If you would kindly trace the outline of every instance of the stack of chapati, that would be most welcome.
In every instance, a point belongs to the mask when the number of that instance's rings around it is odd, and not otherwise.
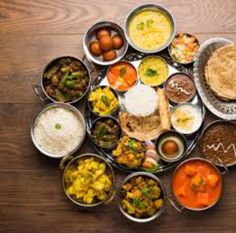
[[[236,45],[227,45],[216,50],[209,59],[206,66],[205,71],[205,76],[207,83],[214,94],[225,101],[236,100]]]

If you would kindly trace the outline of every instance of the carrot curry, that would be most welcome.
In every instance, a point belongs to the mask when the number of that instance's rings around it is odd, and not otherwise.
[[[221,194],[222,190],[222,178],[218,172],[213,166],[206,162],[201,160],[193,160],[187,162],[180,166],[175,175],[173,179],[173,183],[172,185],[173,191],[180,204],[188,208],[194,208],[198,209],[207,207],[215,203],[219,198]]]

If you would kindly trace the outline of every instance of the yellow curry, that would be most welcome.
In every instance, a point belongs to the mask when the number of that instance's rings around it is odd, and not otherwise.
[[[148,50],[150,51],[155,50],[165,45],[171,36],[173,27],[169,17],[166,14],[159,10],[148,9],[140,12],[133,16],[130,21],[128,27],[128,32],[131,40],[133,44],[141,49]]]

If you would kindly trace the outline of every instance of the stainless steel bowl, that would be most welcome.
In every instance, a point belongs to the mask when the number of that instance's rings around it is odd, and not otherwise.
[[[84,118],[78,109],[77,109],[71,105],[64,103],[51,103],[53,104],[48,104],[43,110],[39,112],[33,120],[30,131],[31,135],[31,138],[35,147],[43,154],[49,157],[54,158],[60,158],[67,155],[65,155],[59,156],[48,152],[43,149],[43,148],[39,146],[35,138],[34,134],[34,130],[35,124],[37,121],[37,120],[43,113],[52,108],[56,108],[56,107],[68,109],[69,110],[76,114],[76,115],[80,121],[82,126],[82,136],[80,141],[79,141],[77,146],[73,150],[68,153],[71,154],[72,154],[76,152],[81,146],[84,140],[86,133],[86,126]]]
[[[198,212],[206,210],[212,207],[217,204],[221,197],[223,192],[223,176],[221,176],[229,171],[227,170],[229,169],[225,168],[225,171],[221,173],[219,169],[212,163],[210,161],[203,158],[191,158],[184,161],[177,166],[173,174],[172,178],[172,182],[171,187],[172,185],[172,191],[173,195],[171,195],[168,199],[171,204],[178,212],[182,212],[185,209],[192,211]],[[181,166],[191,161],[202,161],[208,164],[216,170],[220,177],[222,182],[222,188],[221,193],[216,201],[210,205],[206,207],[200,208],[193,208],[184,206],[179,202],[177,197],[174,195],[173,186],[173,180],[175,176],[175,175]]]
[[[122,214],[130,220],[131,220],[138,223],[146,223],[154,220],[161,216],[161,215],[164,211],[166,206],[166,190],[161,180],[156,176],[150,173],[146,172],[134,172],[126,177],[122,183],[118,192],[118,205],[120,210]],[[157,181],[160,186],[162,192],[163,204],[163,205],[159,211],[154,215],[150,217],[146,218],[137,218],[130,215],[122,208],[121,203],[122,199],[121,198],[121,190],[123,185],[132,178],[138,176],[143,176],[148,177],[156,181]]]
[[[197,51],[195,54],[192,61],[186,62],[181,62],[176,60],[171,54],[171,47],[172,43],[170,43],[168,47],[168,52],[170,57],[176,62],[180,64],[185,65],[192,64],[194,62],[194,58],[197,53]],[[197,37],[193,35],[188,33],[182,33],[183,34],[188,35],[186,36],[191,36],[195,38],[198,45],[200,46],[199,40],[196,38]],[[178,33],[173,39],[176,37],[178,37],[180,33]]]
[[[60,163],[60,167],[63,171],[64,169],[62,176],[62,186],[65,194],[70,201],[75,204],[82,207],[87,207],[89,208],[98,206],[102,204],[108,204],[111,202],[115,195],[114,189],[115,181],[115,175],[113,170],[111,166],[106,160],[106,159],[101,156],[94,154],[86,153],[88,154],[82,154],[75,157],[69,156],[62,158],[61,162]],[[112,187],[109,194],[105,200],[90,204],[87,204],[80,202],[71,196],[71,194],[70,196],[66,190],[65,177],[65,175],[68,169],[74,164],[78,166],[77,161],[83,159],[87,158],[91,158],[92,157],[97,160],[105,163],[107,167],[108,171],[108,175],[110,175],[112,180]],[[68,163],[67,164],[67,165],[64,164]]]
[[[128,48],[128,44],[126,39],[124,33],[123,29],[117,24],[113,22],[107,21],[100,21],[89,27],[87,31],[85,33],[83,39],[83,47],[86,57],[91,61],[99,65],[105,66],[113,64],[121,60],[126,53]],[[95,34],[97,30],[102,28],[106,28],[106,27],[110,28],[114,31],[121,35],[123,39],[124,43],[123,47],[121,49],[117,50],[116,49],[117,55],[117,56],[114,60],[108,61],[103,61],[102,57],[96,57],[91,54],[89,50],[89,43],[93,40],[95,40]]]
[[[132,47],[138,51],[149,54],[156,53],[161,51],[168,47],[171,42],[175,36],[176,32],[176,23],[174,17],[170,12],[169,10],[168,10],[164,7],[160,5],[154,4],[143,4],[145,5],[141,5],[131,11],[128,15],[125,22],[125,35],[127,40]],[[166,44],[159,48],[154,50],[146,50],[138,47],[134,44],[129,36],[128,28],[129,24],[130,21],[132,17],[141,11],[147,10],[148,9],[152,9],[157,10],[162,12],[168,16],[172,25],[172,32],[170,37]]]
[[[63,57],[58,57],[49,62],[43,70],[40,81],[39,85],[35,85],[34,88],[35,93],[37,94],[42,101],[45,101],[49,100],[52,102],[60,103],[54,99],[50,96],[49,96],[45,90],[43,82],[43,76],[44,74],[51,64],[52,64],[56,61],[63,58],[69,58],[74,59],[78,61],[86,68],[88,75],[89,80],[88,85],[82,96],[75,100],[66,103],[71,104],[73,104],[80,101],[80,100],[84,98],[88,91],[90,87],[91,81],[91,72],[88,67],[83,61],[78,58],[71,56],[61,56]]]
[[[204,157],[207,159],[203,149],[202,144],[203,140],[202,140],[205,133],[208,129],[215,125],[220,124],[227,124],[234,125],[236,128],[236,122],[232,121],[224,120],[216,120],[214,121],[209,123],[203,130],[200,137],[200,149]],[[230,167],[236,165],[236,161],[231,163],[227,163],[227,164],[223,162],[220,158],[216,157],[215,156],[215,161],[211,161],[214,163],[218,166],[221,167]]]
[[[104,85],[100,85],[102,86],[97,86],[90,91],[89,94],[99,88],[103,88],[102,89],[106,87],[110,87],[109,88],[114,94],[118,101],[118,105],[113,111],[113,112],[105,116],[109,116],[116,112],[117,112],[118,108],[119,110],[120,104],[120,99],[117,93],[112,87]],[[93,111],[93,109],[91,105],[92,105],[90,101],[88,100],[87,99],[87,104],[90,111],[96,116],[100,117],[102,116],[97,113]],[[105,117],[104,115],[103,117]]]

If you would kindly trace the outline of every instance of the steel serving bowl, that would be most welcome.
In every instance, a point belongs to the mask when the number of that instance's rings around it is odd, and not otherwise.
[[[169,10],[168,10],[164,7],[160,5],[149,3],[151,4],[144,4],[137,7],[130,12],[126,18],[125,25],[125,35],[128,42],[133,48],[140,52],[150,54],[159,52],[163,50],[168,47],[171,42],[175,36],[176,32],[176,23],[174,17],[170,12]],[[131,39],[129,35],[129,31],[128,29],[130,20],[139,12],[147,10],[148,9],[158,10],[166,15],[167,15],[172,25],[172,32],[167,42],[162,46],[161,47],[154,50],[146,50],[139,47],[134,44]]]
[[[227,124],[234,125],[236,128],[236,122],[232,121],[224,120],[216,120],[214,121],[209,123],[203,130],[200,136],[200,142],[199,140],[200,144],[199,142],[200,146],[200,149],[204,157],[207,159],[203,149],[202,142],[203,144],[203,137],[206,131],[213,126],[219,124]],[[216,157],[215,156],[216,160],[217,161],[211,161],[214,163],[218,166],[221,167],[230,167],[236,165],[236,159],[234,162],[230,163],[224,163],[220,158]]]
[[[100,85],[102,86],[97,86],[92,89],[91,90],[88,95],[89,95],[94,91],[97,89],[102,88],[102,89],[106,87],[108,87],[114,94],[118,101],[118,105],[117,106],[110,114],[102,116],[95,112],[92,107],[92,103],[88,100],[87,101],[87,105],[89,109],[95,116],[102,117],[109,116],[116,112],[117,112],[118,108],[119,110],[120,104],[120,99],[115,89],[110,86],[104,85]]]
[[[62,187],[65,194],[68,199],[73,203],[81,207],[87,207],[89,208],[98,206],[102,204],[109,204],[113,199],[115,195],[115,187],[114,189],[115,181],[115,175],[113,169],[106,159],[99,155],[91,153],[85,153],[87,154],[82,154],[75,157],[69,156],[65,157],[64,156],[60,162],[60,169],[63,170],[62,179]],[[82,159],[91,158],[91,157],[98,161],[103,162],[106,164],[108,172],[107,174],[111,177],[112,182],[112,186],[110,192],[105,200],[90,204],[87,204],[80,202],[74,198],[66,191],[65,176],[65,175],[67,171],[71,166],[76,165],[78,166],[77,162]],[[64,164],[68,163],[67,164],[67,165]]]
[[[90,131],[90,135],[91,133],[90,137],[92,141],[96,146],[101,148],[102,149],[107,150],[111,150],[115,148],[118,143],[120,138],[121,138],[122,133],[122,129],[121,129],[119,121],[115,118],[111,116],[105,116],[103,117],[98,117],[93,123]],[[118,127],[119,129],[118,138],[117,142],[112,144],[111,146],[107,147],[103,147],[97,143],[97,141],[93,138],[92,134],[95,127],[97,123],[97,122],[101,121],[99,122],[104,122],[105,120],[109,120],[109,119],[113,121]]]
[[[118,205],[121,212],[125,217],[132,221],[139,223],[146,223],[154,220],[161,216],[161,215],[164,211],[166,206],[166,190],[164,185],[160,179],[156,176],[153,174],[146,172],[134,172],[126,177],[122,183],[118,191]],[[157,213],[150,217],[146,218],[138,218],[130,215],[122,208],[121,201],[122,201],[121,194],[122,186],[133,177],[137,177],[140,176],[148,177],[156,181],[159,185],[161,189],[162,193],[161,195],[163,200],[163,204],[161,208],[157,211]]]
[[[50,96],[47,93],[44,87],[43,78],[43,76],[46,71],[52,64],[58,60],[65,58],[70,58],[78,61],[86,68],[89,80],[88,85],[82,96],[72,101],[67,102],[65,103],[72,104],[73,104],[80,101],[80,100],[84,98],[88,91],[90,87],[91,83],[91,72],[88,67],[83,61],[78,58],[71,56],[61,56],[63,57],[58,57],[54,59],[47,64],[43,70],[40,81],[40,83],[39,85],[35,85],[34,88],[35,93],[37,94],[42,101],[51,100],[49,101],[58,103],[60,102],[54,99]]]
[[[213,163],[206,159],[197,157],[198,158],[191,158],[184,161],[179,164],[176,168],[173,174],[171,183],[172,191],[172,195],[168,197],[168,199],[171,204],[178,212],[182,212],[185,209],[192,211],[198,212],[206,210],[212,207],[217,204],[221,197],[223,192],[223,175],[229,171],[227,170],[229,169],[225,168],[224,172],[220,172],[220,171]],[[218,174],[222,182],[222,185],[221,192],[218,198],[215,202],[210,205],[206,207],[200,208],[195,208],[187,207],[183,205],[179,202],[177,197],[175,195],[173,189],[173,181],[176,174],[180,167],[189,162],[191,161],[202,161],[208,164],[213,168],[215,169],[215,170]]]
[[[172,57],[171,50],[172,48],[171,47],[172,43],[170,43],[168,47],[168,52],[170,57],[176,62],[180,64],[185,65],[192,64],[194,61],[194,57],[196,56],[197,52],[194,54],[196,55],[194,55],[192,60],[188,62],[181,62],[177,60],[176,59],[173,55]],[[189,33],[179,33],[172,39],[174,39],[180,35],[181,34],[188,35],[186,36],[191,36],[195,38],[196,42],[200,48],[200,44],[199,41],[196,36]]]
[[[117,62],[123,58],[127,51],[128,47],[128,43],[125,36],[123,29],[117,24],[113,22],[109,21],[100,21],[92,25],[91,25],[85,33],[83,39],[83,47],[85,54],[88,59],[89,60],[99,65],[105,66],[113,64]],[[114,31],[120,35],[123,39],[124,44],[123,45],[121,49],[117,50],[116,49],[117,56],[116,58],[110,61],[102,61],[104,60],[100,57],[97,57],[93,56],[89,50],[89,43],[93,40],[95,40],[95,35],[97,30],[101,29],[102,28],[111,28],[112,31]]]
[[[38,118],[45,112],[50,109],[55,108],[63,108],[67,109],[71,111],[77,116],[81,123],[82,128],[81,130],[82,132],[80,141],[79,141],[77,146],[71,151],[68,154],[72,154],[76,152],[81,146],[84,140],[86,133],[86,126],[84,118],[78,109],[73,106],[66,103],[53,103],[49,104],[40,111],[35,117],[32,122],[30,131],[31,135],[31,138],[35,147],[43,154],[49,157],[54,158],[60,158],[67,155],[67,154],[65,155],[60,156],[50,153],[46,151],[41,147],[38,144],[35,138],[34,133],[35,123],[36,123]]]

